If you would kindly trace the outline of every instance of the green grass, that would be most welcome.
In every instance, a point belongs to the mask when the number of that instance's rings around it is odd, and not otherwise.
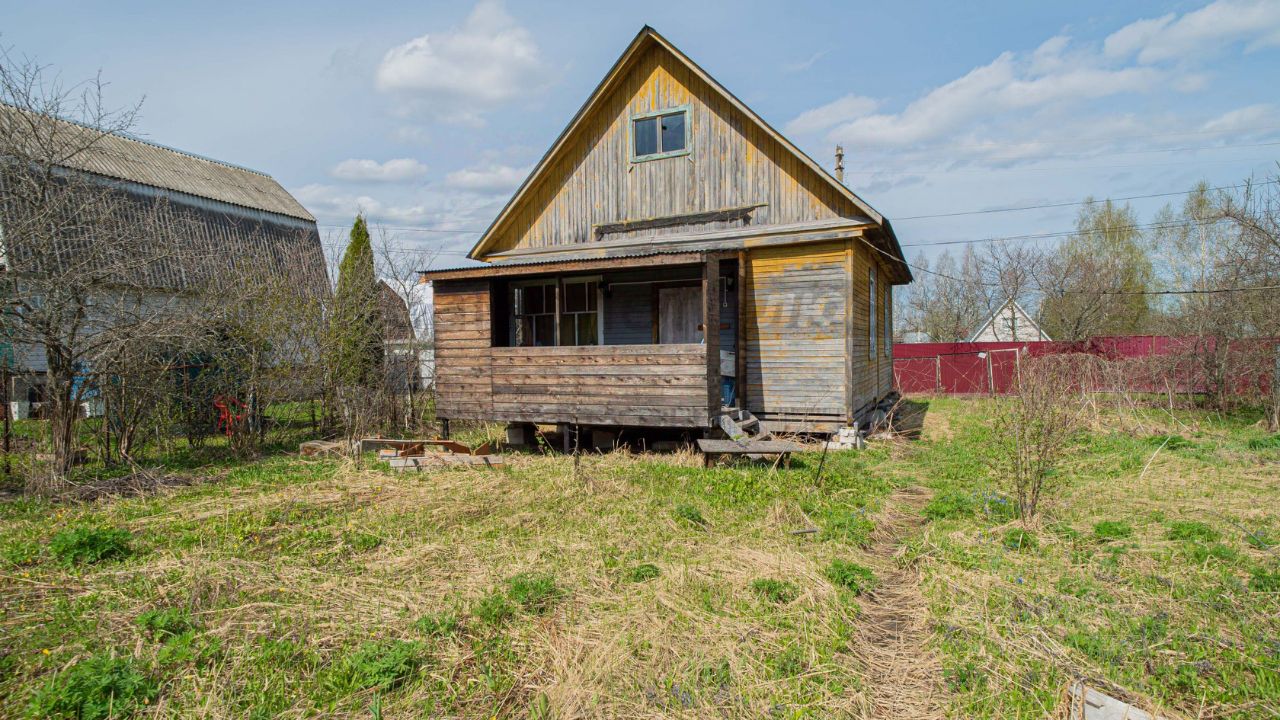
[[[933,488],[935,496],[924,512],[930,522],[915,554],[925,573],[925,592],[937,628],[952,718],[1041,718],[1053,713],[1065,684],[1082,674],[1110,682],[1170,713],[1193,717],[1209,706],[1217,717],[1245,719],[1280,714],[1280,565],[1268,543],[1280,527],[1280,459],[1252,413],[1224,416],[1196,410],[1104,410],[1104,419],[1071,447],[1036,526],[1027,534],[1009,523],[998,499],[1005,492],[994,470],[987,401],[931,400],[925,435],[898,472]]]
[[[1194,717],[1202,706],[1226,718],[1266,717],[1280,706],[1280,488],[1275,485],[1280,452],[1252,414],[1221,416],[1193,410],[1114,416],[1074,442],[1036,521],[1015,526],[1012,500],[996,474],[987,400],[931,400],[922,441],[828,455],[820,487],[813,484],[818,456],[797,455],[789,469],[742,465],[704,469],[693,455],[583,455],[575,473],[572,458],[534,453],[509,456],[506,470],[448,469],[400,476],[381,466],[269,454],[253,461],[231,457],[213,441],[203,450],[180,448],[165,461],[206,481],[149,495],[60,504],[21,498],[0,502],[0,691],[5,715],[90,716],[107,696],[119,717],[213,715],[231,717],[391,717],[707,716],[813,718],[856,716],[869,689],[853,649],[862,630],[858,612],[880,581],[865,550],[885,498],[896,486],[927,485],[935,495],[923,510],[926,525],[895,560],[920,569],[950,718],[1041,718],[1056,711],[1062,687],[1079,673],[1106,680],[1173,713]],[[496,437],[494,428],[476,427],[473,440]]]

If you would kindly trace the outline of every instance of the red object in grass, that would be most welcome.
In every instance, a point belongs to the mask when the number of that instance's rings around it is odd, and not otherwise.
[[[235,425],[243,421],[246,415],[246,405],[238,399],[233,397],[219,395],[214,397],[214,405],[219,411],[217,423],[217,429],[223,432],[228,438],[232,435]]]

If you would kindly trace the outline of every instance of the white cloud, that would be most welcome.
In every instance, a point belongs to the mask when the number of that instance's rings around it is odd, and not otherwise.
[[[448,174],[445,181],[446,185],[463,190],[485,193],[506,193],[515,189],[528,175],[532,168],[528,167],[517,168],[503,165],[492,164],[486,166],[462,169]]]
[[[428,226],[434,230],[463,231],[477,231],[488,224],[501,205],[501,198],[454,191],[422,190],[408,194],[391,192],[375,196],[350,192],[343,188],[331,185],[311,184],[290,191],[294,196],[324,224],[348,225],[357,213],[362,213],[373,223],[382,223],[394,226]],[[464,236],[448,234],[425,234],[424,238],[438,240]]]
[[[407,102],[405,109],[412,112],[421,112],[438,119],[469,124],[480,124],[484,113],[514,99],[536,93],[548,83],[548,69],[530,32],[508,15],[500,0],[480,0],[460,28],[448,33],[425,34],[387,51],[376,72],[376,86],[381,91],[395,93]]]
[[[331,175],[337,179],[350,181],[385,182],[403,182],[424,177],[428,169],[426,165],[412,158],[390,159],[382,163],[367,159],[347,159],[337,164],[331,171]]]
[[[1205,123],[1202,127],[1203,131],[1218,134],[1238,134],[1254,133],[1261,130],[1266,130],[1280,122],[1280,115],[1274,105],[1266,104],[1256,104],[1227,112]]]
[[[1135,56],[1138,62],[1145,64],[1182,60],[1214,52],[1237,42],[1244,42],[1249,50],[1280,44],[1280,4],[1273,0],[1218,0],[1200,9],[1180,16],[1172,13],[1159,18],[1139,20],[1124,27],[1107,37],[1104,44],[1104,51],[1109,58],[1123,59]]]
[[[784,72],[793,73],[802,72],[809,69],[819,60],[830,53],[832,49],[828,48],[815,53],[805,60],[796,62],[785,63],[783,67]]]
[[[784,126],[787,133],[801,134],[822,131],[841,123],[865,116],[875,111],[879,104],[875,99],[850,94],[825,105],[805,111]]]

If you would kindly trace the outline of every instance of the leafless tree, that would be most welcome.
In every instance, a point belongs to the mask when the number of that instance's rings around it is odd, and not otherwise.
[[[93,386],[92,375],[114,349],[136,337],[163,342],[189,336],[189,301],[181,294],[160,291],[176,266],[198,277],[210,258],[180,241],[188,217],[161,199],[140,200],[121,191],[117,185],[83,169],[107,152],[107,141],[133,126],[137,107],[113,112],[103,105],[101,80],[66,86],[44,66],[0,52],[0,225],[3,229],[3,320],[6,339],[18,347],[36,348],[43,354],[53,460],[46,480],[60,481],[72,467],[81,401]]]
[[[384,335],[388,345],[386,357],[389,391],[402,398],[405,429],[416,429],[423,419],[425,391],[431,378],[425,377],[422,368],[425,358],[433,368],[430,355],[433,347],[432,311],[428,286],[419,283],[419,272],[433,265],[438,255],[437,250],[426,247],[414,247],[398,242],[386,227],[376,228],[373,246],[376,269],[389,294],[382,303]]]

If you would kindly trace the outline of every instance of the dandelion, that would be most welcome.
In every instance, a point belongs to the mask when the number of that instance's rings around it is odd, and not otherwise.
[[[46,648],[41,650],[44,655],[48,655],[50,654],[50,650]]]

